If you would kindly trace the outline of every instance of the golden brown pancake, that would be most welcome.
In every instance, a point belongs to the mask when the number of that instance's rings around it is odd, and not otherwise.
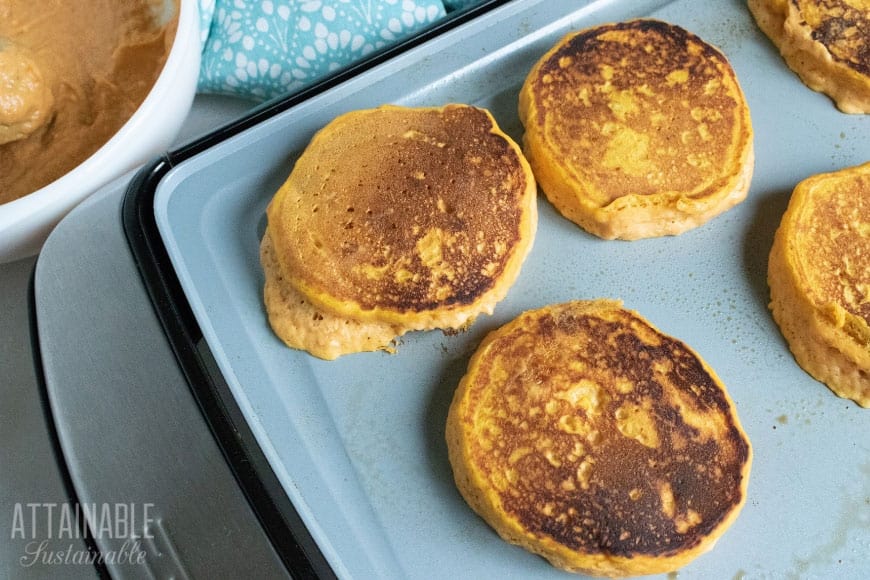
[[[591,233],[606,239],[629,239],[678,234],[703,223],[745,199],[750,184],[754,161],[752,128],[748,106],[729,62],[718,50],[682,28],[656,20],[637,20],[598,26],[566,35],[535,64],[520,91],[519,114],[525,128],[524,150],[543,192],[561,213]]]
[[[330,337],[331,349],[317,355],[328,359],[343,353],[387,347],[393,338],[409,330],[464,328],[480,313],[490,313],[514,282],[533,241],[537,220],[535,179],[519,147],[499,129],[489,111],[465,105],[450,105],[440,108],[409,108],[390,106],[342,114],[316,134],[269,205],[267,233],[282,285],[305,301],[305,309],[313,309],[337,323],[364,324],[377,338],[362,344],[338,335]],[[315,318],[310,312],[286,314],[298,322],[277,321],[275,315],[298,301],[278,300],[278,291],[265,294],[273,328],[289,345],[309,350],[313,335],[334,324],[305,328],[296,323]]]
[[[504,538],[546,558],[556,567],[575,572],[616,577],[666,572],[681,567],[708,549],[734,520],[745,503],[752,451],[726,390],[714,372],[685,344],[660,332],[637,313],[623,308],[618,300],[574,301],[529,311],[488,335],[474,354],[456,392],[448,414],[446,434],[449,456],[458,488],[470,506]]]
[[[865,0],[748,0],[748,6],[759,27],[779,50],[787,64],[810,89],[824,93],[831,97],[842,112],[855,114],[870,112],[870,4]]]
[[[834,172],[812,176],[797,185],[775,236],[768,264],[768,278],[771,294],[770,309],[799,365],[841,397],[852,399],[863,407],[870,407],[870,163]]]

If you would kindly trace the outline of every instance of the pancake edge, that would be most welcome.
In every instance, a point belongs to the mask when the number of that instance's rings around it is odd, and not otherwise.
[[[325,360],[333,360],[345,354],[382,350],[393,353],[395,341],[407,331],[403,328],[379,323],[364,323],[325,312],[306,302],[304,297],[288,285],[281,285],[286,279],[276,258],[269,258],[272,243],[268,227],[260,243],[260,260],[264,271],[263,302],[268,323],[277,337],[287,346],[293,349],[305,351],[318,358]],[[343,333],[326,333],[317,326],[337,326]]]

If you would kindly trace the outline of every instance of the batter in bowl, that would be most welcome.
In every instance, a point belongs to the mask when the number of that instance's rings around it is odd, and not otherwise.
[[[122,2],[111,0],[47,0],[36,2],[29,0],[0,0],[0,203],[5,203],[26,195],[54,181],[81,163],[108,141],[133,114],[148,94],[166,61],[176,29],[177,17],[167,22],[163,8],[166,3],[156,0],[133,0]]]

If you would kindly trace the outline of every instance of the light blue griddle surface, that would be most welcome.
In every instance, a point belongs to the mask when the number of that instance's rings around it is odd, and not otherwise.
[[[680,571],[679,578],[870,578],[870,412],[836,396],[797,367],[767,309],[766,263],[773,235],[795,184],[805,176],[870,161],[870,127],[867,116],[842,115],[826,97],[807,89],[787,67],[739,1],[529,1],[517,1],[437,38],[249,130],[173,169],[159,186],[155,209],[162,237],[211,350],[267,458],[338,575],[350,578],[566,578],[543,560],[504,542],[464,504],[453,483],[443,433],[448,404],[473,350],[483,335],[527,309],[577,298],[619,297],[664,331],[686,341],[708,361],[727,385],[756,452],[746,508],[713,550]],[[341,112],[388,103],[423,106],[462,102],[490,108],[503,129],[519,141],[522,131],[516,114],[518,89],[533,63],[565,33],[591,24],[649,15],[681,25],[722,49],[733,65],[750,104],[755,131],[756,165],[748,200],[700,228],[675,237],[628,242],[598,240],[559,216],[542,197],[536,243],[516,284],[491,317],[481,317],[468,332],[449,337],[438,331],[405,335],[397,354],[363,353],[326,362],[286,348],[269,329],[261,299],[263,280],[257,248],[265,225],[264,209],[314,132]]]

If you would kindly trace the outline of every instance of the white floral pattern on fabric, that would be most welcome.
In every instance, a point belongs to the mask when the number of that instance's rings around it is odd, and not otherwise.
[[[203,20],[210,9],[212,14],[204,46],[199,82],[199,92],[237,95],[263,100],[298,89],[330,73],[427,26],[445,15],[444,4],[439,0],[199,0]]]

